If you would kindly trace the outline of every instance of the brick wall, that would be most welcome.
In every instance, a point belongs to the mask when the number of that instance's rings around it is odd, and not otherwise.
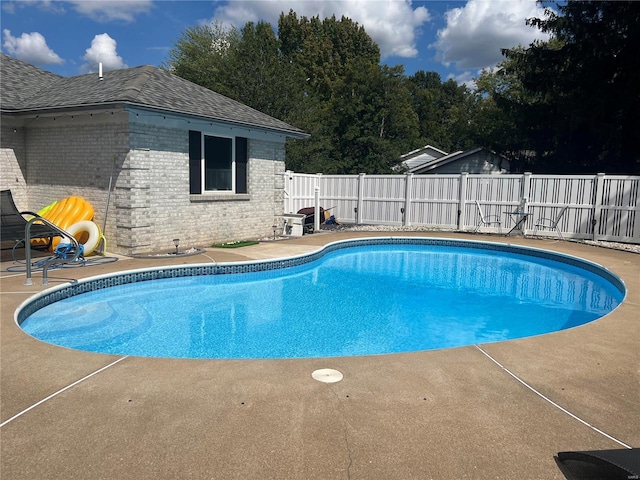
[[[1,142],[0,147],[0,190],[10,189],[17,207],[20,211],[30,210],[26,178],[26,160],[24,144],[24,129],[20,128],[14,128],[9,120],[2,119],[0,135]]]
[[[131,133],[131,149],[118,183],[118,243],[132,254],[172,250],[174,237],[180,239],[180,249],[209,246],[213,244],[228,241],[261,238],[271,235],[274,222],[279,225],[283,210],[284,168],[284,143],[249,139],[248,195],[215,194],[205,195],[189,195],[188,131],[141,124],[134,124]],[[128,225],[123,224],[127,207],[130,220]]]
[[[41,118],[32,122],[25,128],[26,156],[28,165],[26,179],[28,187],[30,209],[37,210],[56,200],[60,200],[73,195],[82,197],[95,208],[94,221],[102,229],[107,213],[106,238],[111,241],[106,246],[111,251],[118,251],[111,248],[116,229],[116,219],[113,194],[107,211],[107,204],[109,180],[113,173],[113,185],[117,184],[119,172],[129,150],[128,115],[121,113],[52,118]]]
[[[2,163],[2,188],[11,188],[21,209],[37,210],[54,201],[73,195],[85,198],[95,209],[94,221],[102,228],[107,212],[106,233],[108,252],[130,255],[172,250],[174,238],[180,238],[180,248],[203,247],[226,241],[262,238],[273,235],[272,224],[281,227],[284,190],[284,142],[249,139],[248,195],[189,195],[188,131],[181,127],[129,122],[129,115],[124,112],[109,114],[38,118],[23,129],[3,128],[0,155]],[[108,184],[112,175],[112,192],[107,213]]]

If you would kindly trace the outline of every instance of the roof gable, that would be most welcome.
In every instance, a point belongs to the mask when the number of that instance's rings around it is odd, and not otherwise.
[[[400,158],[405,160],[411,158],[425,154],[432,157],[437,158],[447,155],[447,152],[439,149],[431,145],[427,145],[425,146],[407,153],[400,156]]]
[[[3,75],[2,88],[2,110],[19,113],[63,109],[79,109],[125,103],[176,113],[280,131],[298,137],[309,136],[300,129],[229,98],[176,76],[165,70],[150,66],[143,66],[105,72],[101,79],[96,73],[71,77],[60,77],[2,54],[1,58]],[[22,79],[26,74],[31,80],[26,89],[22,89]],[[5,95],[9,101],[5,104]]]
[[[394,169],[399,171],[402,170],[412,171],[425,165],[434,160],[447,155],[447,153],[437,148],[430,145],[425,146],[402,155],[400,156],[401,163]]]

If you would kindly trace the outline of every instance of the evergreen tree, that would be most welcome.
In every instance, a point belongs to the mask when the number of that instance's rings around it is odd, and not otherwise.
[[[529,20],[530,25],[550,34],[552,38],[547,42],[536,42],[527,48],[517,48],[504,51],[506,59],[502,66],[505,78],[513,81],[513,86],[506,90],[512,93],[520,91],[519,97],[508,98],[501,91],[495,97],[496,103],[524,134],[522,149],[535,152],[534,164],[537,171],[571,173],[603,171],[609,173],[636,173],[640,171],[640,156],[635,145],[640,107],[640,70],[636,65],[640,52],[640,3],[629,1],[572,1],[557,6],[558,13],[548,10],[546,18]]]

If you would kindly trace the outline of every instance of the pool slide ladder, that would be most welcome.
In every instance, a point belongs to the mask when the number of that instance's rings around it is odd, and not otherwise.
[[[39,216],[35,216],[26,223],[25,230],[26,270],[27,268],[25,285],[33,285],[31,269],[32,268],[31,259],[31,237],[30,232],[32,224],[36,222],[40,222],[60,234],[71,242],[73,249],[73,255],[68,257],[56,255],[47,260],[43,267],[43,277],[42,286],[48,285],[47,271],[53,264],[64,264],[76,262],[81,254],[81,249],[77,240],[72,235],[45,218]]]

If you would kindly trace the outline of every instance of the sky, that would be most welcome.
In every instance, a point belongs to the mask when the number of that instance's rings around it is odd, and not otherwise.
[[[381,63],[391,66],[402,65],[407,76],[421,70],[438,72],[444,80],[451,78],[468,85],[481,69],[494,67],[502,59],[501,49],[520,45],[527,46],[536,39],[547,40],[546,34],[524,24],[527,18],[544,16],[543,8],[533,0],[470,0],[460,1],[438,0],[423,1],[401,0],[188,0],[178,1],[132,0],[0,0],[1,49],[3,53],[63,76],[69,76],[97,72],[99,63],[103,64],[103,71],[143,65],[159,66],[168,59],[168,54],[187,28],[214,23],[241,28],[249,21],[266,21],[276,28],[279,15],[292,9],[298,16],[349,17],[363,27],[381,49]]]

